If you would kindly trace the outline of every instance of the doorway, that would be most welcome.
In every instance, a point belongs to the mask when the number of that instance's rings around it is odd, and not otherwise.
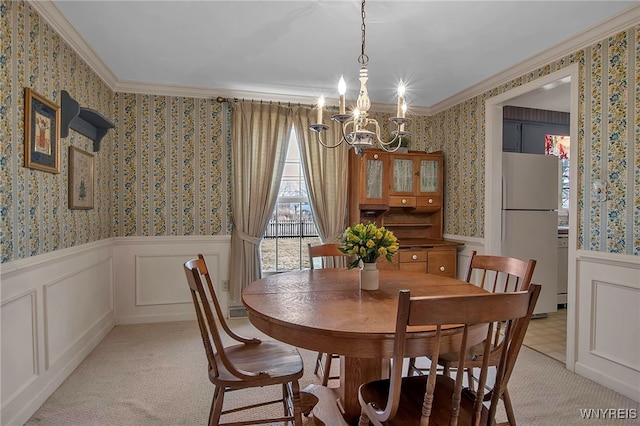
[[[577,142],[578,92],[578,65],[574,64],[565,68],[486,100],[485,181],[485,241],[487,253],[500,253],[502,222],[501,208],[502,194],[502,141],[503,107],[538,96],[543,97],[545,90],[550,90],[568,80],[569,90],[570,138]],[[566,326],[566,337],[565,364],[568,369],[574,370],[575,354],[575,303],[576,297],[575,286],[576,244],[577,238],[576,234],[577,216],[575,208],[570,208],[568,219],[568,245],[567,298],[566,321],[562,319]],[[577,196],[576,184],[570,187],[569,202],[571,207],[576,206]],[[577,170],[577,155],[570,157],[570,170]]]

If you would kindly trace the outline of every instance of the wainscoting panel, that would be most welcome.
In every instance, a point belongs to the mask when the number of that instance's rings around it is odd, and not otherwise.
[[[1,306],[2,310],[0,315],[2,339],[1,352],[1,371],[2,407],[9,403],[18,392],[37,377],[38,371],[38,363],[36,309],[36,291],[30,290],[25,293],[3,302]]]
[[[221,304],[223,312],[227,312],[229,291],[223,291],[223,281],[228,281],[230,236],[183,236],[181,237],[125,237],[116,239],[116,257],[115,318],[117,324],[124,324],[192,320],[196,319],[183,268],[184,261],[196,257],[200,253],[204,255]]]
[[[45,369],[57,362],[69,347],[73,345],[89,332],[93,327],[109,315],[113,315],[113,259],[109,257],[88,265],[82,264],[76,264],[76,269],[71,270],[68,274],[44,285],[45,337],[46,356],[45,361]]]
[[[593,315],[591,335],[591,353],[630,368],[640,373],[640,289],[617,284],[611,282],[593,281],[593,310]],[[624,322],[631,319],[626,317],[632,312],[636,313],[635,321],[629,324],[624,340],[624,345],[619,345],[620,339],[617,331]]]
[[[640,401],[640,336],[640,260],[637,256],[614,255],[594,252],[578,251],[577,296],[578,302],[577,311],[578,319],[576,327],[577,338],[575,372],[606,386],[635,400]]]
[[[97,345],[114,326],[113,293],[113,239],[107,239],[18,260],[3,264],[0,276],[0,317],[2,321],[2,357],[1,361],[2,387],[2,424],[12,425],[23,424]]]
[[[192,255],[181,255],[183,256],[169,255],[152,256],[146,255],[138,255],[136,258],[136,306],[191,303],[191,297],[185,283],[185,275],[183,271],[183,263],[194,256]],[[214,270],[214,265],[209,265],[209,259],[207,259],[207,265],[212,267],[212,270],[217,271],[217,266]]]

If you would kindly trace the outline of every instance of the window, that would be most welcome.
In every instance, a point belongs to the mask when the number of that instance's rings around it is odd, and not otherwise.
[[[570,136],[545,135],[545,153],[551,155],[555,155],[560,158],[559,183],[559,208],[567,210],[569,209],[569,197],[570,177],[569,168]]]
[[[270,220],[267,225],[261,245],[262,272],[279,272],[309,268],[307,244],[319,244],[320,241],[310,207],[300,156],[298,141],[294,132],[292,130],[290,139],[277,201]]]

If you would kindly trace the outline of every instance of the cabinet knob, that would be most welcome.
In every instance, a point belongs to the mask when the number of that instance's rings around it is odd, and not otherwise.
[[[414,254],[413,256],[412,254],[412,259],[415,260],[419,259],[418,258],[418,256]]]
[[[428,203],[431,203],[429,204],[433,203],[433,199],[431,197],[428,201]]]
[[[374,154],[373,158],[376,159],[378,159],[379,155],[378,154]]]
[[[406,204],[407,202],[407,200],[406,199],[402,199],[402,204]]]
[[[445,271],[445,267],[443,266],[442,266],[439,268],[441,272],[444,272]]]

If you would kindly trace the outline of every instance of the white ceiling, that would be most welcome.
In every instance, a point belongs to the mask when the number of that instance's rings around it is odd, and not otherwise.
[[[321,93],[331,100],[337,97],[337,81],[342,73],[347,81],[347,99],[355,99],[359,85],[357,58],[361,51],[360,1],[147,1],[53,0],[56,6],[119,82],[164,85],[252,95],[268,100],[274,94],[315,100]],[[581,32],[638,3],[634,1],[392,1],[370,0],[366,5],[366,52],[369,57],[369,93],[374,103],[394,103],[396,82],[401,78],[408,84],[407,101],[410,106],[430,107]]]
[[[570,112],[571,101],[570,94],[570,79],[558,80],[555,84],[546,85],[532,91],[506,101],[506,105],[539,109],[554,111]]]

